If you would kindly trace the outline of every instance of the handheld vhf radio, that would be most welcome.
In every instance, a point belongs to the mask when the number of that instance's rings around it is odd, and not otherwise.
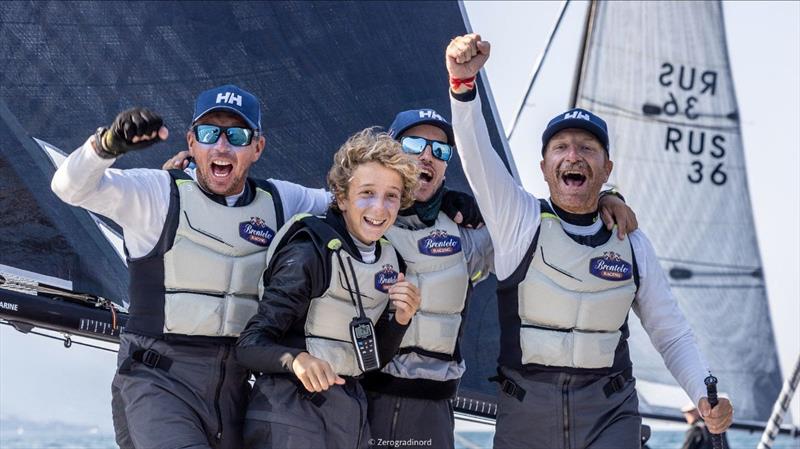
[[[376,338],[372,321],[366,317],[356,317],[351,321],[350,326],[351,341],[353,342],[356,352],[358,364],[360,369],[365,372],[378,369],[380,365],[378,359]]]
[[[354,292],[347,275],[346,271],[344,276],[351,299],[351,300],[358,310],[358,316],[353,318],[350,324],[350,334],[359,367],[364,372],[376,370],[380,368],[380,363],[374,326],[372,322],[366,315],[364,311],[361,295],[356,274],[352,264],[352,259],[348,256],[347,261],[353,281]],[[337,252],[341,268],[344,272],[345,268],[340,253]]]

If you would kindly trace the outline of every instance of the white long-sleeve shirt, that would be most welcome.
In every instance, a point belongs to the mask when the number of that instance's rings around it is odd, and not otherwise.
[[[532,242],[540,223],[540,202],[513,179],[492,146],[482,112],[480,98],[477,94],[474,100],[466,101],[451,98],[452,117],[456,144],[466,177],[474,193],[494,245],[495,261],[495,272],[499,280],[507,279],[520,264]],[[691,329],[672,294],[665,274],[659,263],[652,245],[642,231],[636,230],[629,237],[638,267],[640,282],[632,308],[640,320],[652,343],[662,356],[668,369],[696,405],[706,393],[704,380],[708,373],[707,363],[700,352]],[[584,227],[562,222],[566,232],[576,235],[594,235],[603,223],[598,219],[593,225]]]
[[[55,173],[51,186],[56,195],[66,203],[87,209],[115,221],[124,230],[124,241],[130,257],[134,259],[147,255],[155,246],[161,234],[167,215],[172,180],[168,172],[160,169],[112,169],[115,159],[102,159],[96,153],[89,139],[68,157]],[[282,199],[284,217],[288,218],[298,213],[324,214],[332,197],[323,189],[311,189],[290,182],[270,179]],[[225,197],[229,206],[233,205],[241,194]],[[195,178],[194,170],[186,170],[189,175]]]

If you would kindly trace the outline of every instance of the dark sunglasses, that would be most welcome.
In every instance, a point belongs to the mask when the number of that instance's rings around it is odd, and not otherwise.
[[[213,144],[217,142],[222,134],[224,132],[229,143],[234,146],[246,146],[250,144],[255,133],[252,129],[237,126],[231,127],[224,127],[215,125],[203,124],[193,126],[194,133],[198,142],[204,144]]]
[[[405,153],[417,155],[422,154],[427,146],[431,146],[432,155],[436,158],[446,162],[452,158],[453,147],[449,144],[433,140],[426,139],[422,137],[410,136],[404,136],[400,140],[403,150]]]

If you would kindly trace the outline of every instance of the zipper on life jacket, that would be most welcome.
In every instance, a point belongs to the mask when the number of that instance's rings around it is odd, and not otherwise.
[[[217,417],[217,422],[218,424],[216,436],[217,441],[221,441],[223,434],[223,428],[222,415],[219,402],[221,394],[222,387],[224,383],[226,371],[226,362],[228,358],[230,349],[228,346],[223,346],[223,354],[220,366],[220,375],[216,390],[214,404]]]
[[[401,405],[401,398],[396,396],[395,400],[395,404],[390,431],[390,433],[392,440],[396,440],[396,436],[397,424],[399,416]]]
[[[363,435],[363,431],[366,425],[367,425],[361,401],[359,401],[357,395],[358,387],[355,385],[353,397],[358,404],[359,410],[359,428],[357,441],[355,449],[359,449],[361,446],[361,442]],[[347,387],[347,385],[343,385],[342,388]]]
[[[569,384],[571,377],[569,374],[565,374],[564,381],[562,385],[562,400],[563,422],[564,445],[564,449],[570,449],[570,442],[569,433],[570,429],[569,422]]]

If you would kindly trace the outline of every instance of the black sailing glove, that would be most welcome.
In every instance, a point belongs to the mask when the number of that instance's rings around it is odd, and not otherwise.
[[[456,221],[456,215],[460,212],[463,220],[458,225],[469,228],[478,228],[484,224],[483,218],[474,197],[466,193],[453,190],[446,190],[443,195],[441,209],[452,220]]]
[[[129,151],[143,149],[161,140],[157,134],[159,130],[163,125],[163,119],[157,114],[145,108],[132,108],[119,113],[116,117],[110,128],[99,128],[95,135],[96,151],[102,158],[115,158]],[[134,143],[132,138],[150,136],[155,132],[156,137]]]

